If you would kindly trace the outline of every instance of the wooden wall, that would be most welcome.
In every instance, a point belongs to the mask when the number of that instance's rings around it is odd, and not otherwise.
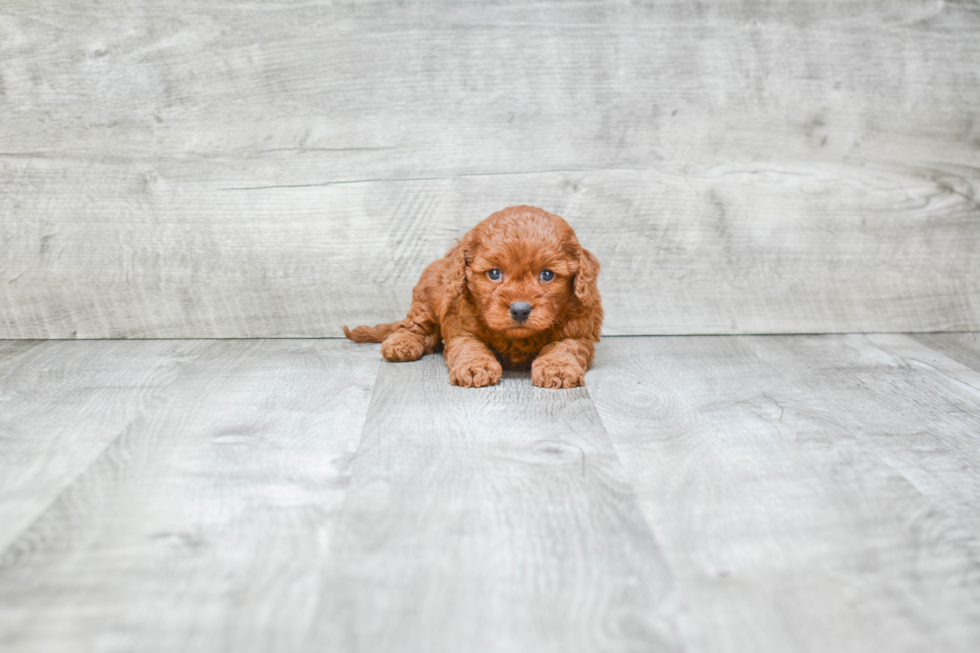
[[[607,334],[980,330],[980,6],[973,1],[762,0],[739,2],[295,2],[162,0],[123,2],[0,0],[0,338],[337,336],[341,325],[391,321],[404,315],[417,274],[470,226],[498,208],[527,202],[564,215],[602,262]]]

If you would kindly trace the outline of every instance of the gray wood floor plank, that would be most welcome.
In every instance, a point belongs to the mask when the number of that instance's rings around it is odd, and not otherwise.
[[[607,334],[980,330],[980,158],[978,13],[972,3],[892,0],[885,9],[869,1],[735,0],[723,3],[495,2],[267,2],[39,3],[28,0],[0,0],[0,216],[0,337],[263,337],[339,335],[342,323],[391,321],[404,313],[417,275],[473,223],[509,204],[532,203],[566,216],[602,262]]]
[[[0,647],[5,651],[274,651],[305,650],[299,644],[317,613],[316,570],[325,562],[330,543],[330,522],[347,486],[347,460],[356,448],[380,359],[377,348],[336,341],[221,341],[211,343],[104,452],[0,558]],[[154,343],[112,343],[117,347],[158,347]]]
[[[15,537],[0,556],[0,650],[7,651],[560,651],[972,651],[980,645],[980,446],[980,373],[919,338],[898,335],[767,337],[610,338],[601,342],[585,388],[562,392],[535,389],[526,373],[509,373],[497,387],[477,391],[452,388],[440,355],[411,364],[382,364],[378,348],[337,341],[0,342],[0,507],[24,505],[26,528],[4,530]]]
[[[976,488],[978,400],[959,383],[908,365],[862,336],[615,339],[601,343],[588,387],[676,579],[682,603],[691,607],[681,625],[691,651],[809,651],[926,650],[973,651],[980,645],[980,534],[962,499]],[[949,481],[973,477],[965,490],[953,491],[947,482],[924,486],[909,471],[917,464],[924,474],[951,473]]]
[[[980,333],[940,333],[911,335],[913,339],[976,371],[980,371]]]
[[[36,348],[46,345],[50,346],[47,340],[0,340],[0,380],[2,380],[9,370],[14,368],[24,358],[30,356],[32,351]]]
[[[682,649],[675,630],[676,610],[671,575],[643,518],[586,389],[551,391],[534,388],[527,373],[508,373],[497,387],[476,390],[451,387],[441,355],[410,364],[387,364],[382,367],[360,449],[352,466],[352,483],[338,528],[331,570],[324,582],[322,637],[332,651],[650,651]]]
[[[207,345],[196,341],[148,341],[140,342],[90,341],[82,343],[50,341],[0,344],[0,551],[4,550],[106,447],[152,407],[162,392]]]
[[[844,349],[842,356],[826,359],[836,370],[834,381],[843,391],[850,379],[855,392],[849,395],[841,391],[842,401],[833,396],[827,398],[853,409],[861,421],[858,436],[863,444],[897,469],[947,513],[960,521],[976,535],[980,535],[980,370],[974,370],[908,336],[893,334],[872,334],[864,337],[893,360],[881,362],[889,368],[888,384],[872,384],[867,381],[866,360],[854,355],[852,349]],[[872,388],[879,412],[864,411],[856,392],[857,384]]]
[[[821,339],[751,339],[746,341],[757,355],[775,368],[788,371],[786,380],[807,390],[808,415],[835,430],[848,433],[860,447],[891,465],[949,516],[975,534],[980,534],[980,374],[903,335],[875,334]]]

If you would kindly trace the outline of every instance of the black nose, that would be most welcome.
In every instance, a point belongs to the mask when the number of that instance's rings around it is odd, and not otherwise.
[[[522,323],[528,319],[532,308],[530,304],[523,302],[516,302],[510,305],[509,310],[510,314],[515,321]]]

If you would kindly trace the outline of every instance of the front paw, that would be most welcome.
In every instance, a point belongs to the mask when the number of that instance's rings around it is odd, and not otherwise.
[[[464,387],[483,387],[496,384],[500,380],[502,373],[502,367],[497,360],[488,357],[469,361],[461,362],[449,369],[450,380],[453,385]]]
[[[585,381],[585,369],[575,360],[568,361],[556,360],[546,357],[534,360],[531,370],[531,376],[533,384],[540,387],[557,389],[562,388],[572,388],[584,385]]]

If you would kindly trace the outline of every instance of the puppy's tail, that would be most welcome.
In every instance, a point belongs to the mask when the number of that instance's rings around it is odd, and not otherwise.
[[[378,343],[382,342],[393,332],[398,328],[404,325],[402,321],[394,323],[377,325],[372,327],[368,326],[358,326],[353,329],[349,329],[346,325],[342,327],[345,335],[349,339],[355,342],[362,343]]]

